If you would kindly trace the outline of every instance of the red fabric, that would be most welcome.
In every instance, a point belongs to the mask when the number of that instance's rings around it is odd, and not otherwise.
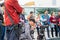
[[[60,26],[60,17],[57,21],[59,22],[58,26]]]
[[[60,18],[58,20],[60,23]]]
[[[58,26],[60,26],[60,17],[59,14],[56,18]]]
[[[5,4],[6,8],[8,11],[13,20],[15,24],[19,23],[19,15],[22,11],[23,10],[21,6],[20,8],[20,6],[17,1],[18,0],[9,0],[5,1]],[[6,13],[6,9],[4,12],[4,21],[6,25],[12,25],[12,21],[11,23],[10,19]]]
[[[50,18],[50,22],[52,23],[56,23],[56,21],[52,21],[52,20],[56,20],[56,16],[55,18],[51,17]]]

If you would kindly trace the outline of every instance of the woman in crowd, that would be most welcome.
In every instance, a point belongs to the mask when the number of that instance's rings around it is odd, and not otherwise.
[[[40,18],[40,14],[38,14],[36,19],[37,25],[36,29],[37,27],[37,32],[39,36],[39,30],[41,25]]]
[[[57,35],[56,25],[56,21],[55,12],[52,12],[50,19],[50,24],[51,22],[50,27],[51,25],[51,31],[52,37],[54,37],[53,33],[54,31],[54,27],[55,29],[55,34]]]

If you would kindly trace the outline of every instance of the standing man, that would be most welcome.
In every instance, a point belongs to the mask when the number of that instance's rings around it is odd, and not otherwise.
[[[60,36],[60,11],[59,9],[58,14],[56,17],[57,23],[57,27],[56,26],[57,31],[56,37],[57,35],[58,37],[58,30],[59,28],[59,38]],[[58,29],[57,28],[58,27]]]
[[[48,14],[48,10],[45,10],[44,13],[44,15],[42,15],[42,19],[44,19],[42,21],[43,25],[48,25],[50,24],[49,19],[50,19]],[[49,25],[47,28],[47,32],[49,38],[50,37],[49,32]]]
[[[18,31],[18,24],[20,20],[19,21],[19,16],[21,12],[22,14],[22,10],[23,10],[21,6],[19,5],[17,0],[5,0],[4,5],[5,3],[5,6],[4,17],[4,21],[6,28],[6,32],[7,40],[19,40],[18,33],[17,29]]]
[[[4,19],[3,16],[4,7],[4,3],[1,3],[0,6],[0,40],[4,40],[5,30],[5,26],[2,24],[4,23],[3,20]]]

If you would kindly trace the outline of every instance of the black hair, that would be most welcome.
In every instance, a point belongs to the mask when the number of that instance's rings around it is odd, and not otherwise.
[[[31,11],[30,14],[33,14],[33,11]]]
[[[29,19],[29,21],[31,21],[35,23],[36,23],[35,20],[36,19]]]
[[[57,11],[60,12],[60,10]]]
[[[1,7],[4,6],[4,2],[3,4],[2,2]]]
[[[51,12],[51,17],[53,13],[54,12]]]
[[[49,10],[44,10],[44,12],[45,12]]]

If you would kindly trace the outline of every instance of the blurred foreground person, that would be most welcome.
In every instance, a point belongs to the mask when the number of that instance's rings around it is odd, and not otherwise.
[[[60,36],[60,9],[58,12],[58,15],[56,16],[57,24],[58,29],[59,33],[59,38]]]
[[[29,19],[29,23],[25,23],[24,28],[25,26],[24,31],[26,32],[23,32],[20,38],[20,40],[27,40],[25,39],[29,40],[33,40],[33,38],[31,34],[35,33],[34,32],[35,26],[36,26],[35,21],[34,19]]]
[[[54,37],[53,33],[55,28],[55,36],[59,35],[57,34],[58,30],[57,32],[56,20],[55,12],[52,12],[50,19],[50,23],[51,31],[52,37]]]
[[[4,3],[5,8],[4,13],[4,21],[6,28],[6,32],[7,40],[19,40],[18,30],[18,26],[20,19],[19,21],[19,16],[23,11],[22,7],[19,5],[17,0],[5,0]]]
[[[4,3],[3,3],[1,4],[0,5],[0,40],[4,40],[5,30],[5,26],[2,24],[4,23],[3,20],[4,19],[3,16],[4,7]]]

